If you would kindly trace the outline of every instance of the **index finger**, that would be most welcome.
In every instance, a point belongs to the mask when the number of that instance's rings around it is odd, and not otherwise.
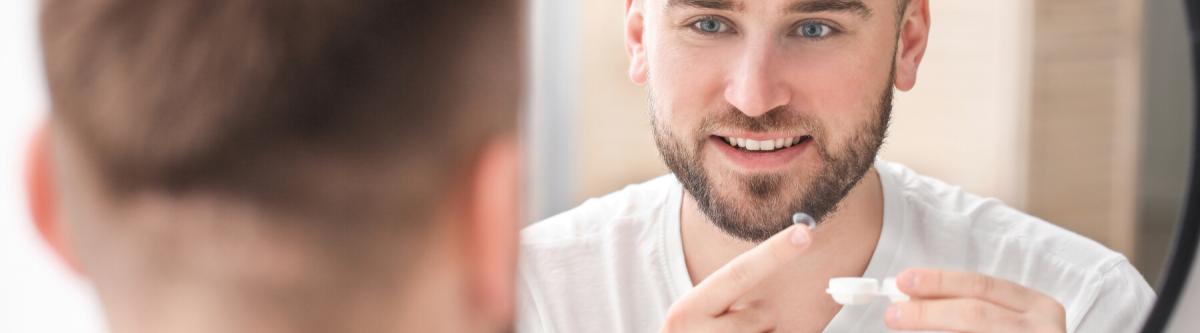
[[[706,278],[679,301],[680,305],[715,317],[727,311],[738,299],[775,272],[786,263],[803,252],[811,242],[811,236],[807,227],[802,225],[793,225],[768,239],[752,249],[738,256]]]

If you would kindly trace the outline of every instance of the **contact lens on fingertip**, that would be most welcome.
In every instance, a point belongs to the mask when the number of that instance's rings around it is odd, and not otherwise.
[[[793,224],[801,224],[805,225],[809,228],[812,229],[816,227],[816,221],[812,217],[807,214],[801,212],[797,212],[792,216],[792,220]]]

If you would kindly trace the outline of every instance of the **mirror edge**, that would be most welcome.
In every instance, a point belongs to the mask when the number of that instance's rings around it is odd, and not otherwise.
[[[1188,176],[1189,187],[1186,196],[1186,205],[1181,223],[1176,227],[1176,235],[1160,286],[1160,291],[1153,308],[1146,318],[1142,332],[1161,332],[1165,330],[1180,299],[1183,295],[1196,254],[1198,240],[1200,240],[1200,170],[1200,108],[1200,86],[1199,84],[1193,97],[1197,102],[1194,112],[1196,116],[1193,121],[1191,170]],[[1200,31],[1200,5],[1193,0],[1183,0],[1187,13],[1189,36],[1192,48],[1193,82],[1200,83],[1200,40],[1196,39]]]

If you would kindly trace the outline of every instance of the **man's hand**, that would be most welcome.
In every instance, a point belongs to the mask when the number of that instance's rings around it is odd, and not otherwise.
[[[795,225],[784,230],[743,254],[737,257],[705,279],[670,307],[661,332],[761,332],[773,330],[777,322],[752,304],[739,304],[738,301],[758,284],[773,274],[781,267],[804,252],[812,241],[808,228],[802,225]]]
[[[908,269],[897,277],[898,288],[911,297],[911,301],[894,304],[887,311],[884,319],[890,328],[898,330],[935,330],[961,332],[1065,332],[1065,311],[1062,305],[1049,296],[1009,281],[975,273],[946,271],[927,269]]]

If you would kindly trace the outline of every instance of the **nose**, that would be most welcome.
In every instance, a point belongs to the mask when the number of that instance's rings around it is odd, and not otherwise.
[[[760,46],[747,47],[734,69],[724,92],[727,102],[749,117],[756,117],[762,115],[776,108],[790,103],[791,96],[781,70],[775,63],[779,50],[769,43],[759,43]]]

